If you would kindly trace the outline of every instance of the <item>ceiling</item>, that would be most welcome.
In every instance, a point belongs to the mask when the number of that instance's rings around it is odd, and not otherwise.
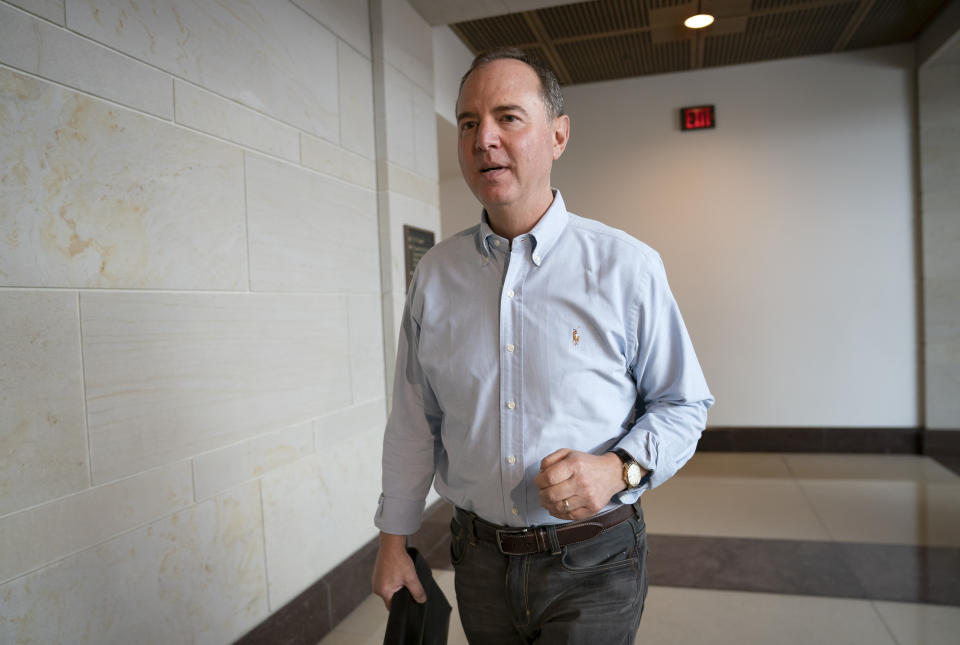
[[[703,11],[714,15],[717,22],[703,30],[691,30],[682,26],[683,19],[697,12],[697,0],[599,0],[571,3],[537,0],[410,0],[431,24],[448,24],[473,54],[508,45],[528,51],[553,68],[563,85],[738,64],[880,46],[913,40],[949,0],[701,0]],[[499,6],[506,9],[503,14],[491,15]]]

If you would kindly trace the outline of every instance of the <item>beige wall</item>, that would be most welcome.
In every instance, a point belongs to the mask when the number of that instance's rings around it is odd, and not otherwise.
[[[397,287],[381,282],[379,243],[384,214],[377,204],[389,203],[391,228],[404,224],[404,209],[436,208],[436,152],[428,27],[401,1],[389,2],[395,25],[372,40],[369,7],[365,1],[177,0],[136,4],[120,0],[0,2],[0,591],[0,642],[227,643],[246,632],[375,535],[372,519],[379,490],[379,455],[386,408],[381,303],[393,303]],[[383,139],[375,134],[374,48],[384,47],[396,67],[387,71],[389,104],[377,114],[395,131]],[[409,31],[426,30],[427,47],[408,56]],[[378,143],[383,187],[378,193]]]
[[[925,345],[926,425],[932,429],[960,429],[960,287],[960,113],[957,106],[960,101],[960,32],[933,57],[920,67],[918,80],[922,226],[923,230],[923,286]]]
[[[914,162],[914,69],[911,44],[892,47],[575,86],[565,92],[572,123],[571,140],[552,177],[572,211],[624,229],[660,251],[712,391],[718,397],[708,423],[718,426],[915,426],[919,424],[917,297]],[[678,107],[715,103],[718,127],[712,131],[679,132]]]

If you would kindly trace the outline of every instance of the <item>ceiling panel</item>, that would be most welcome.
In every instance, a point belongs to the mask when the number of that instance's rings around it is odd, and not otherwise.
[[[595,0],[542,8],[451,24],[452,28],[474,54],[505,46],[515,46],[535,54],[555,71],[562,84],[574,84],[649,74],[664,73],[872,47],[913,40],[948,0],[699,0],[703,10],[718,17],[714,25],[702,30],[689,30],[682,26],[683,18],[697,12],[698,2],[687,0]]]

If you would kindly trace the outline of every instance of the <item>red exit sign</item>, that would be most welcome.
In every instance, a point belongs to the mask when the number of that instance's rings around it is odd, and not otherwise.
[[[713,105],[705,105],[701,106],[687,107],[680,109],[681,119],[681,130],[684,131],[714,128],[716,124],[715,109]]]

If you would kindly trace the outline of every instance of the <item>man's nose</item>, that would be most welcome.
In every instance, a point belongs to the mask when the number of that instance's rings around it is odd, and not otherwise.
[[[492,147],[496,147],[499,142],[499,135],[497,127],[494,123],[484,121],[478,124],[475,142],[475,145],[478,150],[485,150]]]

